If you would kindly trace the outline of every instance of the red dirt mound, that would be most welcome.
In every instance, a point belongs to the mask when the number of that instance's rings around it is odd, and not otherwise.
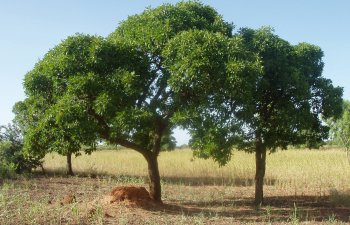
[[[122,186],[120,187],[116,187],[112,190],[111,194],[112,198],[109,203],[112,203],[118,201],[124,201],[126,200],[132,203],[140,204],[147,203],[152,201],[150,197],[149,192],[143,187],[126,186]]]
[[[76,199],[74,195],[70,194],[67,195],[66,194],[60,202],[61,205],[65,205],[70,204],[76,202]]]

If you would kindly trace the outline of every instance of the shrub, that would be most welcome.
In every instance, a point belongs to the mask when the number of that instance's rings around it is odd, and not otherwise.
[[[335,206],[339,206],[350,207],[350,190],[347,192],[340,192],[336,190],[331,190],[330,192],[330,196],[331,204],[332,202]]]
[[[0,176],[5,177],[10,175],[14,172],[16,173],[31,172],[32,169],[42,165],[42,157],[26,155],[23,151],[23,137],[21,129],[19,128],[17,124],[10,124],[7,126],[0,126]]]

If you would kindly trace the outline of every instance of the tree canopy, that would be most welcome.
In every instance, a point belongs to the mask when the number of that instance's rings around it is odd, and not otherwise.
[[[146,9],[142,14],[131,16],[120,24],[115,31],[105,39],[97,36],[78,34],[68,38],[47,53],[26,76],[24,84],[27,97],[23,103],[18,103],[19,114],[26,122],[26,132],[25,147],[27,151],[38,152],[48,149],[77,150],[83,145],[93,148],[97,140],[102,139],[112,143],[136,150],[144,156],[148,164],[151,197],[156,201],[161,201],[161,189],[157,158],[163,146],[171,146],[171,131],[177,126],[186,126],[186,118],[199,106],[208,99],[208,94],[213,93],[216,87],[227,82],[226,74],[231,74],[232,83],[236,77],[244,77],[244,67],[254,67],[257,59],[241,51],[244,47],[242,40],[232,37],[232,25],[223,21],[222,17],[212,8],[197,2],[189,1],[174,5],[166,4],[154,9]],[[183,61],[182,57],[176,57],[175,47],[179,45],[185,47],[178,52],[184,51],[187,44],[196,49],[187,61]],[[225,68],[230,64],[230,69]]]

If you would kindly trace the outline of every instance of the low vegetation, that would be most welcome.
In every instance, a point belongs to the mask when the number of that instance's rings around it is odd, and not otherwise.
[[[136,207],[123,203],[114,203],[110,205],[103,205],[102,200],[116,186],[130,185],[147,187],[147,164],[140,154],[133,150],[105,150],[93,152],[91,156],[85,155],[72,159],[76,177],[65,177],[65,157],[54,153],[47,155],[44,164],[47,174],[42,176],[40,170],[31,177],[6,180],[0,188],[0,224],[157,224],[303,224],[345,224],[350,222],[350,191],[350,184],[347,180],[350,176],[350,166],[347,162],[344,151],[336,149],[326,150],[299,150],[279,151],[268,158],[265,182],[266,205],[257,209],[254,205],[254,189],[252,176],[255,172],[254,163],[254,155],[242,152],[234,152],[232,161],[220,168],[214,161],[193,158],[191,151],[187,149],[161,153],[159,157],[159,166],[162,173],[162,184],[164,188],[163,204],[144,207]],[[76,202],[61,206],[60,201],[68,194],[75,195]]]
[[[23,137],[21,129],[16,123],[5,126],[0,126],[0,178],[5,177],[11,177],[15,174],[18,174],[27,172],[31,172],[32,169],[42,165],[42,161],[43,155],[35,156],[27,155],[23,150]]]

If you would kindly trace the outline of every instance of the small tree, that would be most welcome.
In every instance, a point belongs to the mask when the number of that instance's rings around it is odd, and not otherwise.
[[[16,123],[14,123],[7,126],[0,126],[0,162],[13,168],[16,173],[31,172],[32,169],[42,165],[42,157],[38,156],[27,155],[23,151],[23,140],[22,131]]]
[[[344,99],[343,104],[343,112],[342,116],[338,119],[332,119],[328,121],[330,125],[331,129],[330,132],[334,142],[339,145],[343,147],[345,149],[349,163],[350,163],[350,102]]]

